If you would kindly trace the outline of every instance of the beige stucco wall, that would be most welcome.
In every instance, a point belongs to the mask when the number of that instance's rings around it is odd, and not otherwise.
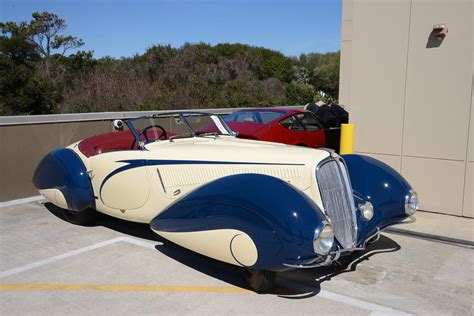
[[[356,152],[368,154],[385,162],[403,174],[417,190],[421,199],[420,207],[429,211],[474,217],[473,195],[474,187],[474,120],[472,107],[473,99],[473,0],[343,0],[341,51],[340,101],[349,108],[351,121],[356,124],[355,148]],[[430,35],[433,24],[446,24],[449,30],[448,35],[439,46],[433,45]]]

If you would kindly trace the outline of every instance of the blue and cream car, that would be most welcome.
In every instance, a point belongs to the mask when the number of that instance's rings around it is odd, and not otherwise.
[[[115,122],[120,131],[91,137],[66,147],[54,150],[41,161],[34,175],[33,182],[41,194],[52,203],[64,209],[65,217],[71,222],[85,224],[98,212],[126,220],[150,224],[152,230],[166,239],[203,255],[248,269],[248,281],[257,292],[270,288],[277,272],[286,270],[330,265],[342,254],[365,248],[368,242],[376,240],[380,231],[389,226],[409,220],[418,208],[417,196],[410,185],[400,174],[378,160],[363,155],[346,155],[342,157],[328,150],[299,147],[237,138],[220,116],[194,112],[184,113],[168,113],[166,117],[158,115],[131,119]],[[210,124],[216,125],[213,133],[199,132],[208,129]]]

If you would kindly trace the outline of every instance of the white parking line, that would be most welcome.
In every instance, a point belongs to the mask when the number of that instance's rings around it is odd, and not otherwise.
[[[24,198],[13,200],[2,202],[0,202],[0,208],[10,206],[19,205],[33,202],[37,201],[44,200],[44,197],[40,195],[36,196],[30,197],[27,198]]]
[[[371,316],[380,315],[412,315],[407,313],[387,307],[354,298],[339,294],[324,290],[321,290],[317,296],[323,298],[349,305],[363,309],[371,311]]]
[[[151,243],[128,237],[118,237],[112,239],[94,244],[86,247],[71,251],[55,256],[28,264],[20,267],[5,271],[0,273],[0,278],[2,278],[13,275],[39,267],[71,257],[81,254],[119,242],[125,242],[149,249],[155,249],[155,245],[164,245],[159,242],[155,243]],[[349,305],[366,310],[370,311],[372,316],[379,315],[411,315],[406,313],[387,307],[369,302],[343,295],[324,290],[321,290],[316,297],[318,297],[334,301],[342,304]]]
[[[154,249],[156,244],[146,242],[128,237],[118,237],[113,239],[94,244],[90,246],[67,252],[63,254],[55,256],[35,262],[19,267],[9,270],[0,273],[0,278],[10,276],[42,266],[70,257],[74,256],[93,250],[100,248],[119,242],[126,242],[132,244],[150,249]],[[161,245],[163,243],[156,243]]]

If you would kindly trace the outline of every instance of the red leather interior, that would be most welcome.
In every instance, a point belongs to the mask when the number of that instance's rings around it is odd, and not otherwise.
[[[129,150],[137,148],[136,142],[134,143],[135,138],[130,131],[121,131],[119,132],[114,132],[93,136],[86,139],[80,142],[78,146],[80,151],[87,157],[89,157],[106,152],[117,150]]]

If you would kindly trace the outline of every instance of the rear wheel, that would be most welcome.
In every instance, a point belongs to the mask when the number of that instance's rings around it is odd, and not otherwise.
[[[65,219],[69,222],[73,224],[84,226],[90,225],[94,223],[97,216],[97,211],[93,209],[87,209],[81,212],[74,212],[69,210],[63,209],[63,214]]]
[[[250,287],[255,291],[259,293],[269,291],[274,285],[276,276],[276,272],[272,271],[263,270],[255,269],[248,269],[246,273],[246,279]]]

